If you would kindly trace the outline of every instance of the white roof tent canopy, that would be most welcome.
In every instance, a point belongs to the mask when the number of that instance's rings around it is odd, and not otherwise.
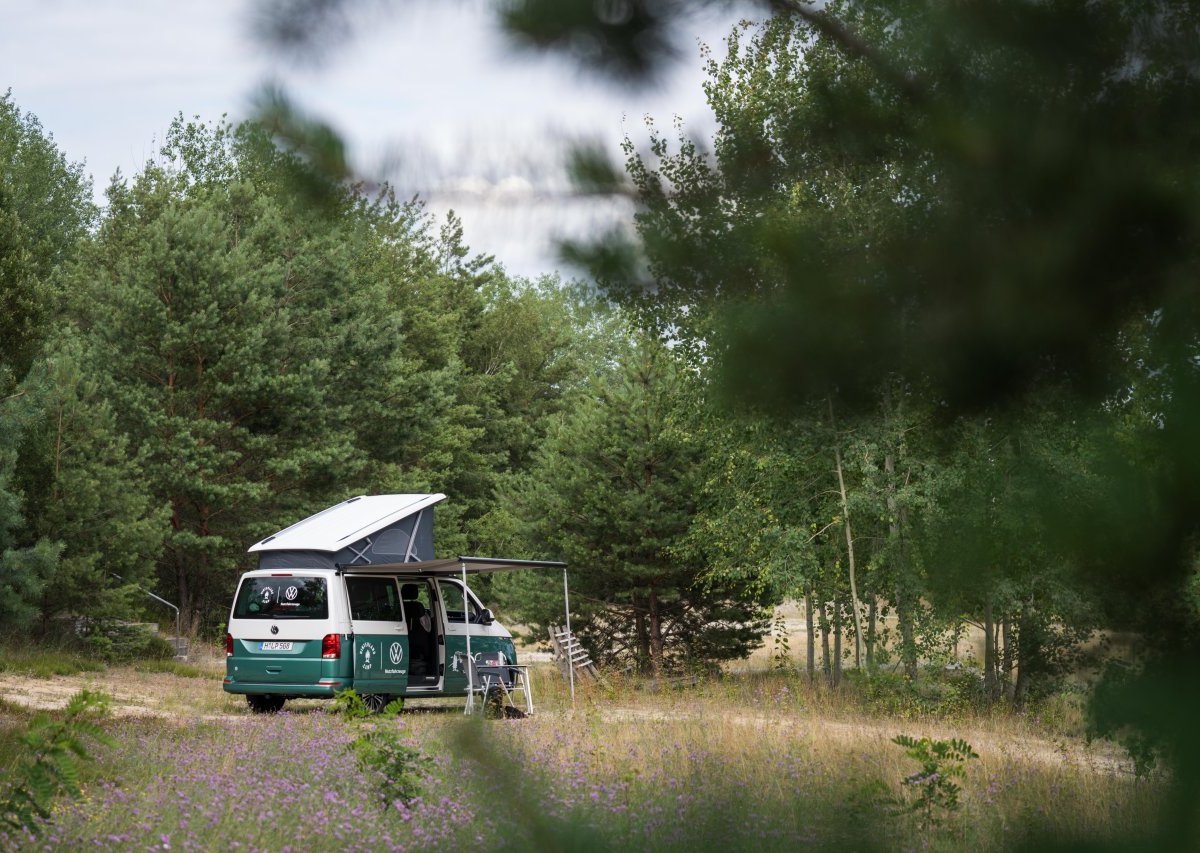
[[[398,494],[367,496],[357,496],[328,508],[264,539],[251,547],[248,552],[291,551],[311,551],[336,553],[369,536],[384,532],[412,516],[423,516],[425,511],[446,498],[442,493],[431,494]],[[432,511],[428,515],[432,523]]]

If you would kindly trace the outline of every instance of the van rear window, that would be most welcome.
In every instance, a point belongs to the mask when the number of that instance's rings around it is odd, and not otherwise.
[[[248,577],[243,579],[236,598],[233,617],[251,619],[328,619],[328,599],[325,579],[320,577],[294,577]]]

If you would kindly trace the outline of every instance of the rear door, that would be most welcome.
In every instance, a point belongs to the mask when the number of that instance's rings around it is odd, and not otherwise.
[[[331,630],[327,578],[293,573],[275,573],[269,576],[245,576],[240,584],[231,615],[230,628],[234,638],[234,651],[227,665],[239,681],[247,683],[293,685],[315,684],[327,674],[322,657],[322,637]]]
[[[407,687],[409,667],[409,644],[399,588],[395,578],[375,575],[346,575],[346,584],[354,636],[354,657],[353,670],[354,688],[360,695],[375,694],[402,695]]]

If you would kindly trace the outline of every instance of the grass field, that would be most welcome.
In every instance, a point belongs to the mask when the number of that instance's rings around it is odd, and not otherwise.
[[[634,681],[580,691],[573,710],[562,680],[550,666],[535,672],[536,717],[514,721],[463,721],[460,703],[413,704],[397,717],[354,721],[332,714],[327,703],[295,701],[280,716],[251,716],[242,702],[222,692],[216,662],[160,671],[123,667],[41,678],[63,696],[85,685],[117,696],[103,725],[116,745],[93,746],[79,801],[60,797],[40,839],[18,832],[0,841],[0,847],[186,850],[400,850],[468,847],[510,849],[792,850],[798,847],[897,850],[1010,849],[1030,836],[1075,840],[1132,838],[1155,814],[1163,783],[1132,778],[1118,752],[1101,743],[1088,747],[1076,737],[1070,713],[1044,718],[882,701],[860,686],[832,692],[785,674],[734,675],[682,689],[651,693]],[[966,763],[959,808],[905,812],[920,786],[902,783],[921,768],[890,740],[897,734],[968,740],[980,757]],[[422,794],[409,802],[388,798],[384,775],[356,759],[353,743],[373,731],[431,758],[431,763],[405,763],[403,749],[391,770],[416,774]],[[10,691],[0,709],[0,764],[7,779],[23,757],[15,739],[32,714]],[[0,673],[0,687],[33,682],[34,678]]]

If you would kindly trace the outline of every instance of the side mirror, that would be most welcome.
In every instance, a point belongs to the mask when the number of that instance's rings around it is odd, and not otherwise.
[[[480,612],[480,620],[481,624],[487,625],[491,624],[496,620],[491,610],[487,608],[483,608]]]

